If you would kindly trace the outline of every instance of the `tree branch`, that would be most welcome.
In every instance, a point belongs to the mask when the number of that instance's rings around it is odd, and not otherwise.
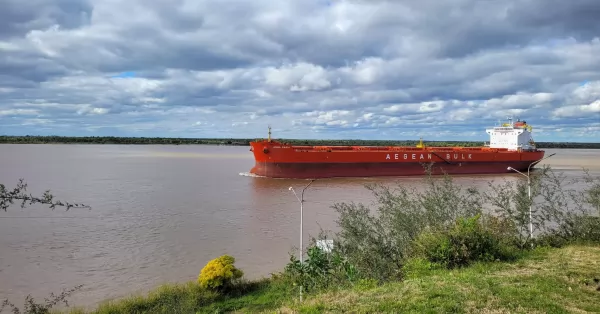
[[[53,196],[48,189],[41,197],[37,197],[30,194],[26,193],[27,187],[27,183],[24,182],[24,179],[20,179],[16,187],[11,190],[7,189],[3,184],[0,184],[0,209],[6,212],[9,206],[16,201],[21,203],[21,208],[24,208],[27,203],[30,205],[38,203],[48,205],[52,210],[57,206],[66,207],[67,211],[72,208],[86,208],[91,209],[91,207],[85,204],[64,202],[59,200],[55,200]]]

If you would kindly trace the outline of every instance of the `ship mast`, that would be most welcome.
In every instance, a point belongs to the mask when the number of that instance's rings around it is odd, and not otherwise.
[[[418,148],[424,148],[422,137],[421,136],[420,141],[416,146]]]
[[[269,124],[268,129],[268,142],[271,142],[271,127]]]

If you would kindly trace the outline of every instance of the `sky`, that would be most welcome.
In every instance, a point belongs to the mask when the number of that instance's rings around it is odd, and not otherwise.
[[[490,140],[484,130],[510,118],[526,120],[533,128],[533,138],[538,141],[600,142],[600,0],[455,0],[405,0],[221,0],[217,1],[187,0],[0,0],[0,134],[19,135],[204,137],[265,138],[270,124],[274,138],[372,139],[405,140]]]

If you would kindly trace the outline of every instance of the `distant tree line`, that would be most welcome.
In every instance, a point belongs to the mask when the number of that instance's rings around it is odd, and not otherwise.
[[[151,144],[158,145],[217,145],[240,146],[248,146],[250,142],[256,140],[255,138],[179,138],[157,137],[125,137],[103,136],[74,137],[62,136],[0,136],[0,144],[116,144],[147,145]],[[415,140],[403,140],[399,141],[389,140],[362,140],[358,139],[346,140],[332,140],[286,139],[278,139],[276,140],[295,145],[356,145],[379,146],[414,146],[419,142]],[[600,143],[558,142],[536,142],[538,148],[589,148],[600,149]],[[422,141],[427,146],[453,146],[468,147],[481,146],[485,142],[475,141]]]
[[[0,143],[5,144],[132,144],[147,145],[151,144],[166,145],[193,144],[216,145],[235,145],[248,146],[250,140],[245,139],[209,138],[174,138],[152,137],[125,137],[103,136],[86,136],[80,137],[58,136],[0,136]]]

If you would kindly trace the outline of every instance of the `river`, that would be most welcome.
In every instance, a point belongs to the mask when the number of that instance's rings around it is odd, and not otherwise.
[[[10,206],[7,212],[0,212],[0,299],[8,298],[19,307],[27,294],[42,298],[83,283],[84,287],[69,298],[71,305],[92,307],[101,301],[137,293],[144,293],[162,283],[195,280],[206,262],[223,254],[231,254],[248,278],[268,276],[270,272],[282,270],[293,248],[299,244],[299,202],[288,188],[292,186],[299,192],[307,181],[259,178],[246,175],[254,162],[248,147],[183,145],[0,145],[0,182],[12,189],[21,177],[29,184],[28,191],[35,195],[49,188],[57,199],[88,204],[93,209],[50,209],[46,206],[33,205],[22,209],[17,205]],[[364,183],[392,183],[396,178],[319,179],[305,193],[304,218],[305,242],[321,228],[328,230],[335,229],[336,212],[330,206],[335,202],[369,202],[373,199],[370,192],[364,188]],[[600,174],[600,150],[547,149],[547,153],[558,153],[544,162],[569,176],[579,176],[581,166],[591,169],[594,174]],[[518,174],[490,176],[458,176],[457,183],[471,185],[493,179],[521,180]],[[401,179],[418,185],[421,178]]]

